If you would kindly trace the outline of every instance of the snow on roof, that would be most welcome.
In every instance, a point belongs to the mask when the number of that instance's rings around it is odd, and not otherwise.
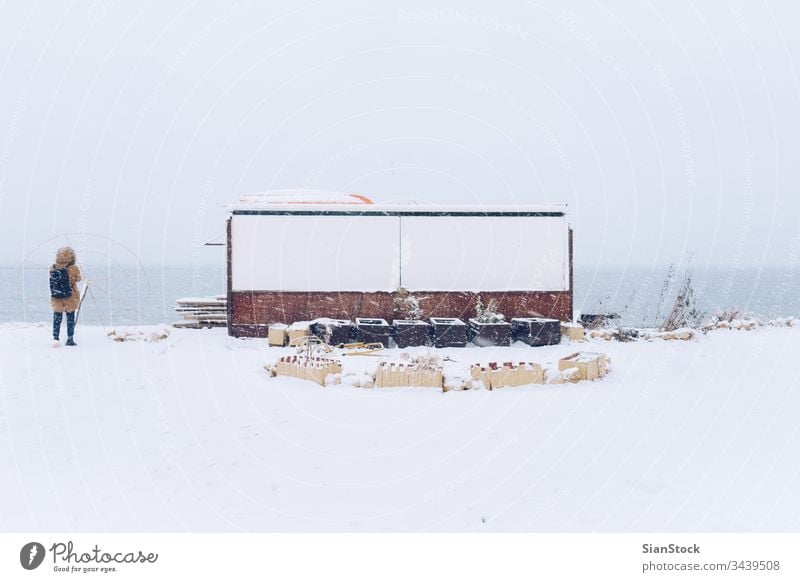
[[[332,191],[312,190],[296,190],[278,190],[259,193],[242,194],[237,202],[232,207],[259,207],[280,204],[311,204],[334,205],[346,204],[350,205],[357,204],[361,205],[374,203],[368,197],[358,194]]]
[[[241,195],[236,202],[227,206],[230,212],[243,211],[289,211],[293,210],[302,211],[310,210],[309,206],[313,204],[313,210],[324,212],[346,206],[355,210],[354,206],[363,206],[357,211],[376,212],[380,213],[388,211],[405,213],[448,212],[465,213],[479,213],[492,212],[507,213],[523,212],[566,213],[567,204],[525,205],[453,205],[410,202],[386,204],[376,204],[368,197],[360,194],[331,191],[297,189],[299,190],[279,190]]]

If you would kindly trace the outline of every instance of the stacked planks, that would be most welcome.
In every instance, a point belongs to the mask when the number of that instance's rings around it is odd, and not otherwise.
[[[172,327],[196,329],[227,326],[227,300],[225,295],[219,295],[212,297],[188,298],[181,298],[177,300],[175,310],[184,320],[172,323]]]

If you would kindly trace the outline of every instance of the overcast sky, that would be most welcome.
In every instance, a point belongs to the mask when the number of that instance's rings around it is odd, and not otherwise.
[[[795,265],[800,257],[800,9],[795,2],[510,2],[418,1],[393,4],[370,1],[217,2],[38,2],[12,0],[0,6],[0,263],[18,264],[56,234],[83,232],[88,247],[111,239],[147,264],[223,260],[220,251],[197,245],[223,232],[226,204],[240,193],[283,188],[313,188],[359,192],[381,201],[412,199],[442,203],[568,203],[575,234],[578,265],[664,265],[693,253],[696,265]]]

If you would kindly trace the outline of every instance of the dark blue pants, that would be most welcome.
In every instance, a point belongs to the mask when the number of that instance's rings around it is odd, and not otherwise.
[[[61,312],[54,312],[53,317],[53,336],[55,340],[59,339],[63,313]],[[67,328],[67,332],[68,338],[72,338],[74,336],[75,320],[75,311],[71,312],[66,312]]]

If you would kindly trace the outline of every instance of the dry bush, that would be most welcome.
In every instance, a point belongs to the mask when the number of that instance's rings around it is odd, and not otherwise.
[[[654,324],[657,325],[660,320],[662,307],[663,307],[676,276],[676,270],[674,265],[670,264],[668,268],[666,276],[662,285],[657,306],[656,305],[655,320]]]
[[[673,331],[677,329],[686,327],[693,328],[698,326],[703,318],[703,314],[697,307],[696,298],[694,288],[692,270],[687,268],[675,299],[671,309],[660,327],[665,331]]]
[[[479,294],[476,299],[476,320],[480,323],[499,323],[505,320],[504,315],[498,313],[497,303],[495,299],[491,299],[486,305],[483,304],[481,296]]]
[[[718,321],[724,321],[729,323],[737,320],[744,319],[746,316],[740,308],[736,307],[729,307],[716,311],[714,318]]]
[[[620,342],[629,342],[637,340],[639,337],[639,330],[632,328],[628,328],[618,327],[614,333],[613,336],[614,339]]]
[[[411,293],[408,289],[401,287],[396,292],[394,300],[394,309],[401,315],[402,319],[411,320],[421,320],[424,314],[418,298]]]
[[[431,350],[427,350],[426,352],[412,356],[406,352],[401,353],[401,358],[405,360],[408,365],[412,365],[422,370],[433,371],[442,368],[442,361],[441,357]]]

